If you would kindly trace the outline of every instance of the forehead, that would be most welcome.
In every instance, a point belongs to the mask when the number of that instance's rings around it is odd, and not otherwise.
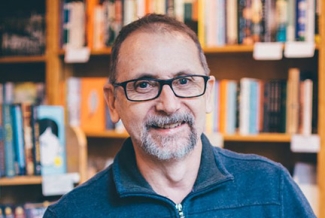
[[[136,32],[131,35],[122,43],[119,54],[119,61],[117,67],[118,77],[125,77],[124,72],[128,73],[128,79],[133,79],[132,76],[137,77],[138,74],[153,73],[159,74],[164,73],[165,76],[168,73],[177,73],[180,71],[193,70],[197,74],[198,69],[203,70],[200,62],[198,49],[192,39],[188,36],[179,32],[174,31],[172,32],[155,33],[143,32]]]

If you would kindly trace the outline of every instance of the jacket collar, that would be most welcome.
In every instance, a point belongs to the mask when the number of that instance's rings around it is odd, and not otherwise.
[[[115,160],[112,166],[113,179],[118,193],[121,197],[126,196],[141,194],[155,194],[155,193],[149,184],[144,178],[139,171],[136,164],[135,155],[132,143],[129,137],[123,144],[122,148],[116,156]],[[225,181],[233,178],[233,176],[228,172],[223,164],[220,160],[220,158],[217,158],[218,154],[217,150],[213,148],[213,147],[207,138],[203,133],[201,137],[202,143],[202,152],[199,173],[193,188],[193,192],[200,192],[200,190],[205,190],[206,188],[213,187]]]

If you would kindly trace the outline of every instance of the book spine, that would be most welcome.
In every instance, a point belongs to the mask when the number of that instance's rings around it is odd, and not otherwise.
[[[216,31],[217,31],[216,36],[217,37],[216,41],[216,45],[219,46],[224,46],[226,43],[226,4],[225,0],[217,0],[217,6],[216,11],[217,9],[216,22],[216,26],[217,24]]]
[[[246,6],[246,0],[238,0],[238,31],[238,44],[243,44],[245,38],[245,34],[246,20],[243,14],[244,11]]]
[[[296,9],[296,30],[295,34],[296,38],[296,41],[305,41],[306,39],[306,22],[307,16],[306,18],[307,10],[307,6],[306,0],[297,0]]]
[[[277,0],[276,3],[276,8],[277,26],[276,41],[280,42],[284,42],[286,41],[287,33],[286,34],[287,29],[288,15],[288,11],[287,6],[288,8],[287,1],[285,0]]]
[[[302,93],[303,97],[302,96],[303,102],[303,106],[302,104],[303,109],[302,120],[302,129],[301,134],[308,135],[312,134],[312,109],[313,103],[312,105],[313,93],[313,81],[310,79],[305,79],[307,80],[303,81],[304,87],[304,92]]]
[[[173,0],[167,0],[165,1],[166,5],[166,15],[167,15],[171,17],[175,17],[175,1]]]
[[[236,124],[236,102],[237,104],[236,98],[237,92],[236,94],[237,87],[237,83],[234,81],[228,81],[227,92],[228,93],[227,100],[227,107],[228,109],[227,114],[226,129],[226,133],[229,134],[235,134]]]
[[[249,130],[250,108],[250,103],[249,105],[250,99],[250,79],[248,78],[242,78],[240,81],[240,101],[239,120],[239,133],[243,135],[245,135],[249,134]]]
[[[281,106],[280,113],[280,118],[281,122],[279,131],[281,132],[279,133],[285,133],[286,131],[286,110],[287,92],[287,82],[286,80],[282,80],[281,83],[281,103],[280,108]]]
[[[258,86],[257,81],[253,80],[251,80],[249,86],[249,126],[249,134],[257,134],[258,132],[257,128],[258,126],[257,115],[258,115],[257,111],[258,103],[258,96],[257,92]]]
[[[40,153],[39,130],[39,123],[37,117],[38,116],[37,114],[38,106],[36,105],[31,105],[30,112],[31,110],[31,115],[30,124],[32,131],[32,151],[33,157],[34,175],[41,175],[41,158]]]
[[[22,111],[23,120],[24,138],[25,151],[26,167],[26,174],[29,175],[34,175],[34,168],[33,155],[32,148],[33,150],[32,135],[32,130],[30,124],[31,115],[30,108],[31,104],[26,103],[22,103],[21,105]]]
[[[266,81],[264,87],[264,92],[263,109],[263,132],[270,132],[270,99],[271,87],[271,83],[270,81]]]
[[[13,133],[11,116],[10,111],[10,104],[3,104],[3,115],[4,135],[4,139],[5,157],[5,161],[6,177],[11,177],[15,176],[15,167],[14,160],[15,158],[13,140]]]
[[[296,0],[288,0],[287,4],[288,4],[287,10],[289,11],[287,12],[288,16],[287,20],[288,20],[286,30],[287,35],[286,37],[287,41],[295,41],[295,34],[296,22],[295,15],[296,17],[296,12],[295,8]]]
[[[185,5],[184,0],[175,0],[174,3],[174,9],[175,17],[178,21],[183,22],[184,22],[185,15],[184,11],[185,13]],[[188,16],[192,16],[191,12]],[[191,18],[190,20],[192,20]]]
[[[306,41],[309,42],[314,42],[315,40],[315,0],[307,0],[306,3],[307,3],[306,16]]]
[[[5,175],[5,158],[4,141],[4,129],[3,122],[2,111],[2,107],[3,101],[2,103],[1,95],[0,98],[0,177],[4,177]],[[1,85],[3,84],[0,84],[0,95],[2,94],[2,91],[1,91],[3,87]]]
[[[237,18],[238,14],[237,13],[237,0],[227,0],[226,5],[226,28],[226,43],[229,44],[237,44],[238,42],[237,23],[238,19]]]
[[[14,149],[15,155],[16,175],[26,175],[26,167],[25,152],[23,122],[21,106],[20,104],[13,104],[10,109],[11,109],[12,122],[13,134]]]

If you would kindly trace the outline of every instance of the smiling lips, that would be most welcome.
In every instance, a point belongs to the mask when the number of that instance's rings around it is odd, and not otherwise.
[[[186,122],[177,122],[179,123],[165,124],[160,124],[162,125],[158,124],[157,126],[158,128],[169,129],[175,128],[185,123]]]

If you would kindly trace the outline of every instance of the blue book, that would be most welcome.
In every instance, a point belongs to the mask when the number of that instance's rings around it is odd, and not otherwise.
[[[0,177],[4,177],[5,175],[5,158],[4,141],[4,132],[3,127],[4,126],[0,125]]]
[[[15,167],[14,163],[15,157],[14,151],[13,136],[12,122],[10,110],[10,104],[3,104],[2,106],[2,110],[4,130],[4,141],[5,161],[5,173],[6,177],[11,177],[15,176]]]
[[[48,175],[61,174],[66,173],[66,158],[65,135],[64,112],[63,107],[59,106],[50,106],[42,105],[38,107],[37,115],[37,119],[39,126],[39,137],[41,160],[41,169],[42,175]]]
[[[296,30],[295,34],[296,38],[296,41],[305,41],[306,35],[306,26],[307,14],[307,10],[305,5],[307,4],[306,0],[297,0],[296,9]]]
[[[251,80],[250,83],[250,88],[249,107],[249,133],[252,134],[257,134],[258,132],[258,118],[257,120],[258,114],[258,100],[259,102],[258,95],[258,82],[254,80]]]
[[[15,167],[16,175],[26,175],[26,167],[24,139],[23,126],[23,122],[21,106],[20,104],[14,104],[10,106],[10,110],[12,119],[13,142],[14,147],[15,159]]]

